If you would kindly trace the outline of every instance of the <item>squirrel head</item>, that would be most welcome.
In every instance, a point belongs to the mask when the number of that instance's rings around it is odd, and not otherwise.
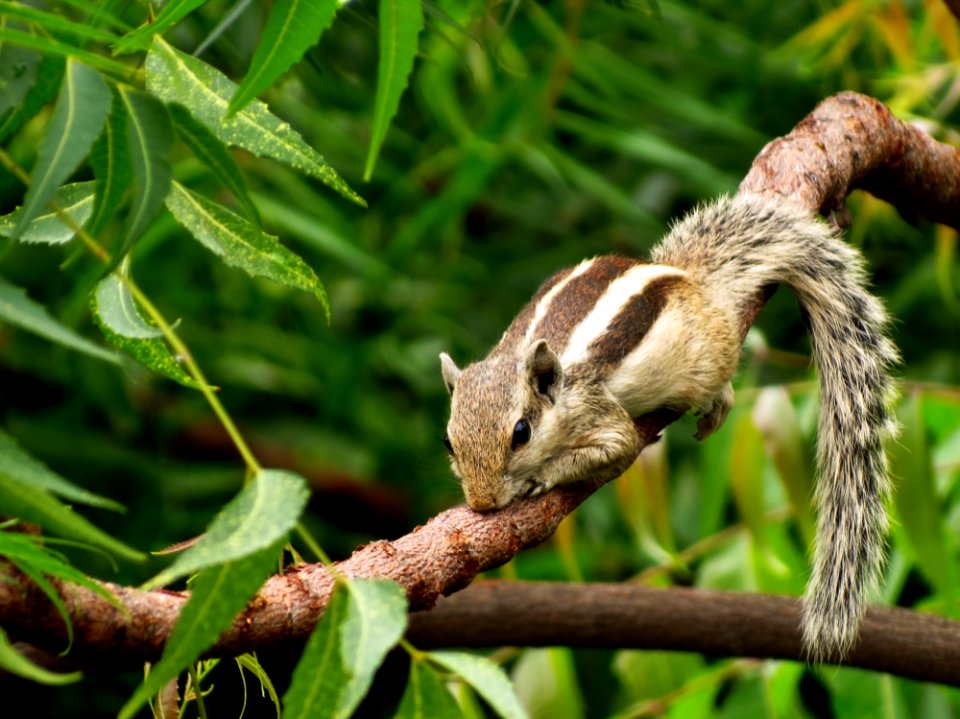
[[[461,370],[445,352],[440,355],[443,378],[451,397],[451,412],[445,440],[454,473],[460,478],[467,502],[473,509],[481,511],[500,508],[537,488],[537,471],[552,445],[548,438],[552,411],[559,402],[563,384],[561,361],[544,340],[538,340],[516,354],[498,353]]]

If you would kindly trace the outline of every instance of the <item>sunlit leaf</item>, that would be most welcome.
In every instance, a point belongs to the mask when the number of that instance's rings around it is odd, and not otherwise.
[[[4,472],[0,472],[0,514],[7,517],[13,517],[37,524],[52,533],[92,545],[129,560],[142,560],[144,555],[102,531],[82,516],[59,501],[47,491],[36,487]]]
[[[238,215],[174,182],[172,190],[166,201],[168,209],[185,228],[208,249],[218,255],[229,265],[240,268],[252,276],[267,278],[286,286],[314,293],[329,316],[329,307],[324,289],[313,270],[298,256],[281,244],[275,237],[265,234],[259,228]]]
[[[127,139],[127,117],[124,103],[115,96],[111,110],[100,136],[91,151],[90,162],[96,181],[96,191],[93,210],[87,229],[91,235],[96,236],[116,213],[132,178],[132,170],[129,146]]]
[[[422,0],[380,0],[379,11],[379,55],[377,96],[372,125],[372,134],[363,179],[368,180],[372,174],[376,159],[390,123],[398,108],[400,99],[407,85],[417,51],[418,37],[424,26]]]
[[[458,719],[464,716],[454,697],[447,688],[439,674],[425,661],[414,658],[411,663],[407,686],[396,714],[396,719],[433,719],[441,717],[445,719]]]
[[[272,84],[295,63],[299,61],[305,51],[317,42],[323,31],[330,27],[335,14],[341,3],[337,0],[276,0],[272,8],[247,74],[230,101],[227,115],[231,116]]]
[[[115,501],[91,492],[70,482],[51,470],[45,465],[22,449],[13,437],[0,430],[0,473],[14,477],[22,483],[48,491],[70,501],[117,511],[123,511],[123,506]]]
[[[59,210],[67,215],[77,227],[82,226],[91,215],[94,206],[95,182],[81,182],[65,185],[57,189],[53,201]],[[53,210],[45,210],[33,218],[22,230],[19,238],[21,242],[44,244],[64,244],[74,237],[74,229],[60,219],[60,214]],[[12,238],[24,214],[22,207],[0,218],[0,235]]]
[[[407,601],[402,588],[394,582],[386,580],[351,579],[348,586],[338,585],[319,624],[314,631],[294,672],[290,687],[283,699],[285,719],[324,717],[348,719],[366,694],[376,671],[386,654],[401,638],[407,626]]]
[[[121,54],[144,50],[148,47],[154,35],[160,34],[172,27],[187,15],[204,4],[207,0],[169,0],[153,21],[140,27],[125,35],[115,43],[113,48],[114,54]]]
[[[46,308],[30,299],[24,290],[8,283],[0,277],[0,323],[5,322],[45,338],[56,343],[104,361],[114,363],[118,361],[114,354],[82,337],[73,330],[60,323],[48,314]]]
[[[67,67],[55,108],[40,146],[37,160],[13,236],[18,237],[24,232],[31,221],[46,209],[57,188],[76,168],[89,151],[100,132],[110,107],[110,92],[98,72],[71,59],[67,63]]]
[[[309,146],[297,132],[270,112],[265,104],[255,100],[230,118],[225,117],[229,101],[238,87],[217,70],[203,62],[178,51],[157,35],[147,56],[146,65],[146,81],[148,90],[166,103],[179,103],[186,107],[196,119],[205,125],[227,145],[240,147],[255,155],[275,159],[320,180],[345,197],[362,205],[366,205],[326,162],[323,157]]]
[[[183,368],[171,351],[158,329],[144,319],[129,292],[114,272],[99,282],[92,296],[92,309],[94,320],[110,344],[127,353],[144,366],[188,387],[196,388],[200,386]]]
[[[520,703],[508,678],[501,668],[485,657],[461,652],[445,651],[435,651],[428,654],[429,659],[455,674],[470,685],[503,719],[523,719],[528,716]]]
[[[79,680],[83,675],[79,672],[62,674],[51,672],[34,664],[24,657],[13,645],[7,636],[6,632],[0,629],[0,668],[7,672],[38,683],[50,685],[59,685],[68,684]]]
[[[555,719],[584,719],[585,707],[574,664],[572,651],[565,646],[541,649],[527,649],[523,651],[512,672],[513,683],[519,700],[531,717],[551,717]]]
[[[174,563],[145,584],[145,588],[153,588],[171,583],[177,579],[209,567],[231,562],[259,551],[285,537],[298,520],[305,506],[309,492],[303,478],[293,473],[277,470],[261,470],[252,481],[234,499],[229,502],[213,520],[200,540],[178,556]]]
[[[155,664],[144,682],[119,712],[121,719],[134,716],[139,709],[170,680],[199,658],[203,651],[213,644],[244,608],[274,569],[286,538],[286,534],[266,547],[239,556],[223,564],[206,568],[192,581],[190,597],[182,609],[159,662]]]
[[[234,157],[221,140],[204,125],[196,120],[184,107],[178,104],[173,104],[168,107],[178,136],[203,163],[213,172],[215,176],[234,196],[241,204],[250,221],[260,224],[259,212],[251,199],[241,171]]]

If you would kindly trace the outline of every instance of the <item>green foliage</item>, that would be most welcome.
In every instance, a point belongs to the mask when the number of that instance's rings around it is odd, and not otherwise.
[[[482,355],[541,281],[560,267],[599,253],[643,254],[678,214],[707,196],[732,191],[766,141],[787,131],[824,96],[846,88],[873,94],[941,139],[957,137],[960,33],[944,4],[751,2],[484,3],[479,0],[314,2],[49,0],[0,6],[0,460],[0,515],[42,524],[42,540],[3,524],[0,550],[67,615],[58,580],[98,588],[95,577],[151,586],[193,575],[190,601],[163,658],[130,700],[135,681],[93,676],[55,691],[21,682],[15,691],[42,716],[115,716],[125,701],[131,714],[161,685],[195,662],[280,562],[280,550],[296,521],[336,557],[371,539],[401,534],[459,498],[440,444],[447,401],[435,358],[444,349],[465,361]],[[238,686],[229,662],[203,661],[184,692],[185,716],[201,694],[211,716],[240,716],[240,696],[251,713],[279,711],[268,673],[285,693],[286,714],[362,712],[406,716],[631,716],[960,716],[960,700],[952,691],[849,670],[813,670],[788,662],[718,661],[661,652],[590,652],[562,649],[507,653],[503,669],[475,655],[415,651],[402,699],[394,661],[381,662],[403,632],[406,606],[396,585],[353,583],[338,591],[292,676],[271,656],[240,663],[260,679],[263,698]],[[736,415],[702,446],[692,443],[693,423],[681,422],[624,477],[589,500],[548,545],[522,554],[505,572],[515,578],[617,580],[798,594],[808,572],[816,396],[801,317],[782,291],[768,305],[747,342],[738,382]],[[853,197],[850,241],[863,248],[904,356],[903,437],[890,446],[897,489],[890,567],[880,601],[956,616],[955,566],[960,556],[960,367],[950,339],[959,335],[957,233],[946,228],[910,227],[880,202]],[[202,533],[164,569],[132,563],[137,548],[164,547]],[[39,682],[50,679],[0,639],[0,666]],[[76,543],[123,558],[116,569]],[[100,346],[97,330],[131,359]],[[396,693],[383,699],[377,667]],[[243,473],[256,478],[232,500]]]
[[[16,648],[10,641],[5,631],[0,628],[0,666],[5,671],[32,681],[48,685],[58,685],[67,684],[78,681],[82,676],[80,672],[75,672],[64,674],[48,671],[28,661]]]

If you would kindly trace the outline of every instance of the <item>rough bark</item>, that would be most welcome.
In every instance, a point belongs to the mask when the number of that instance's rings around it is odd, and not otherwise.
[[[960,153],[894,118],[878,101],[851,93],[843,93],[824,101],[788,135],[769,144],[756,160],[739,191],[771,194],[836,217],[851,189],[861,187],[897,205],[903,211],[960,227]],[[502,511],[480,515],[462,506],[443,512],[401,539],[370,543],[336,566],[339,572],[351,577],[384,577],[397,580],[406,589],[413,610],[429,609],[442,597],[466,587],[477,574],[506,563],[520,551],[547,540],[559,523],[598,487],[586,485],[555,490],[542,497],[521,501]],[[735,655],[746,652],[764,656],[797,656],[798,634],[794,600],[737,594],[735,601],[713,594],[673,623],[645,623],[637,645]],[[64,589],[75,630],[74,656],[108,657],[113,664],[157,658],[185,599],[184,594],[110,586],[128,611],[123,614],[93,593],[73,585]],[[303,640],[322,612],[334,583],[329,572],[321,565],[305,565],[271,578],[211,653],[231,654]],[[38,590],[26,583],[0,582],[0,622],[15,638],[62,650],[63,627],[58,615]],[[928,616],[911,623],[885,624],[883,611],[871,611],[856,656],[881,652],[884,636],[929,647],[933,636],[957,636],[957,624]],[[637,422],[643,445],[650,443],[677,415],[660,412]],[[937,674],[930,663],[911,662],[899,672],[913,677],[955,683],[957,676]],[[718,633],[709,627],[739,607],[748,612],[735,620],[740,630]],[[688,590],[667,590],[660,603],[679,607],[692,596]],[[765,293],[745,312],[742,325],[744,334],[767,298]],[[570,629],[557,629],[552,638],[542,637],[537,642],[566,644]],[[761,641],[768,628],[784,641],[779,650]],[[622,590],[639,602],[650,590],[627,584]],[[415,627],[423,627],[443,616],[441,611],[416,619]],[[615,642],[623,633],[622,626],[610,624],[606,641]],[[517,604],[509,604],[501,611],[501,622],[515,615]],[[585,615],[573,604],[568,619],[585,621]],[[946,657],[949,647],[938,644],[937,652]],[[747,646],[745,636],[756,636],[759,642]],[[583,587],[584,601],[594,587]],[[703,631],[691,632],[690,626],[703,626]],[[918,676],[911,666],[929,673]]]

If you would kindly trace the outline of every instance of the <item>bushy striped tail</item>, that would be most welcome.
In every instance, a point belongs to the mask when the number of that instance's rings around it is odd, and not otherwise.
[[[877,587],[883,567],[888,519],[885,505],[891,491],[883,441],[897,430],[889,409],[896,396],[889,370],[898,360],[898,353],[884,333],[889,320],[881,303],[868,292],[864,260],[858,251],[842,241],[834,230],[794,205],[776,203],[758,196],[744,195],[700,208],[678,223],[652,256],[654,262],[683,267],[703,283],[715,303],[737,318],[764,286],[778,282],[790,286],[807,318],[820,380],[818,471],[815,499],[819,512],[812,573],[803,602],[803,640],[807,655],[812,661],[843,657],[854,646],[868,595]]]

